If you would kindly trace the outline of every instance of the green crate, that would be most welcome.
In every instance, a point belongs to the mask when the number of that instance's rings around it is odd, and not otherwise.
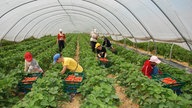
[[[19,82],[18,87],[21,88],[32,88],[32,84],[34,83],[26,84],[22,83],[24,82]]]
[[[43,73],[38,73],[40,72],[36,73],[31,73],[27,74],[27,77],[40,77],[40,79],[43,75]]]
[[[31,81],[28,83],[27,84],[22,82],[22,80],[26,77],[37,77],[37,79],[42,77],[44,75],[41,73],[28,73],[27,75],[23,77],[21,81],[18,83],[17,88],[18,86],[18,90],[19,92],[23,92],[27,93],[31,90],[32,86],[32,84],[36,82],[36,79],[35,81]]]
[[[76,72],[67,72],[67,76],[64,78],[63,83],[63,91],[69,93],[76,93],[78,88],[81,86],[82,82],[75,82],[72,83],[65,81],[65,78],[69,77],[68,76],[73,74],[74,75],[78,77],[82,77],[82,81],[83,81],[84,77],[84,72],[80,73]]]
[[[108,67],[112,66],[112,62],[110,60],[107,62],[103,62],[99,60],[98,61],[98,65],[104,67],[104,68],[108,68]]]
[[[79,76],[84,78],[84,72],[79,73],[81,72],[67,72],[67,74],[66,72],[67,76],[72,75]]]
[[[176,89],[180,89],[181,87],[185,85],[185,82],[182,82],[178,79],[177,79],[166,73],[161,74],[153,75],[152,74],[152,79],[162,83],[163,85],[163,87],[168,88],[170,88],[174,90]],[[163,82],[161,81],[165,78],[166,78],[169,77],[175,80],[176,80],[177,83],[171,84],[166,84]]]

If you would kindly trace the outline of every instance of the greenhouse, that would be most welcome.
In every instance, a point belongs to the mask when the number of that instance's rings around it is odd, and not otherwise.
[[[192,12],[192,0],[2,0],[0,3],[0,59],[0,107],[3,108],[140,108],[192,108]]]

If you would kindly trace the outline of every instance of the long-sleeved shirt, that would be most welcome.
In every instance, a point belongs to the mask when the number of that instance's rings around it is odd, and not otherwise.
[[[158,68],[157,66],[152,66],[149,60],[146,60],[142,68],[142,73],[149,78],[153,78],[152,77],[151,75],[154,74],[152,75],[162,74],[162,73]]]

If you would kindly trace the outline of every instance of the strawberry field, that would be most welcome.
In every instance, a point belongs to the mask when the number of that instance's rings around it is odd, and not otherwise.
[[[78,91],[81,95],[80,106],[82,108],[118,108],[122,103],[116,93],[114,86],[115,84],[119,84],[121,87],[125,88],[125,93],[127,97],[137,104],[142,108],[192,108],[192,75],[187,73],[183,70],[173,67],[168,64],[160,64],[159,67],[162,71],[162,72],[170,74],[174,77],[179,79],[186,84],[182,88],[182,94],[178,95],[169,88],[164,88],[161,83],[159,83],[154,80],[149,79],[142,74],[141,68],[145,60],[149,58],[148,56],[140,55],[139,53],[129,50],[128,50],[121,46],[117,45],[113,45],[119,53],[115,54],[108,50],[107,49],[108,57],[112,65],[108,69],[98,65],[98,61],[96,58],[96,54],[91,51],[88,34],[66,34],[66,46],[62,52],[63,56],[68,57],[74,58],[75,56],[79,57],[78,63],[84,68],[85,77]],[[1,59],[0,64],[0,108],[7,108],[11,107],[16,108],[65,108],[63,102],[69,102],[70,98],[68,94],[63,90],[64,85],[63,81],[67,74],[61,75],[60,72],[62,68],[61,64],[52,65],[53,59],[53,55],[58,52],[58,47],[56,43],[56,36],[46,36],[39,39],[29,39],[25,41],[19,43],[5,44],[0,48],[0,55]],[[18,84],[26,73],[24,73],[24,54],[26,51],[30,51],[38,62],[41,67],[45,72],[42,78],[38,78],[36,82],[33,85],[31,91],[23,95],[19,94],[17,86]],[[79,47],[79,51],[78,55],[76,55],[77,46]],[[109,75],[114,75],[114,78],[106,77]],[[102,39],[98,40],[101,44]]]

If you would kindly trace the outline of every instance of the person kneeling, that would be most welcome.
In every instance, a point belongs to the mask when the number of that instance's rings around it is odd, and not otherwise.
[[[149,78],[152,78],[152,75],[162,74],[162,73],[158,68],[156,65],[162,62],[156,57],[158,56],[151,56],[150,59],[145,61],[143,66],[142,69],[142,73]]]

